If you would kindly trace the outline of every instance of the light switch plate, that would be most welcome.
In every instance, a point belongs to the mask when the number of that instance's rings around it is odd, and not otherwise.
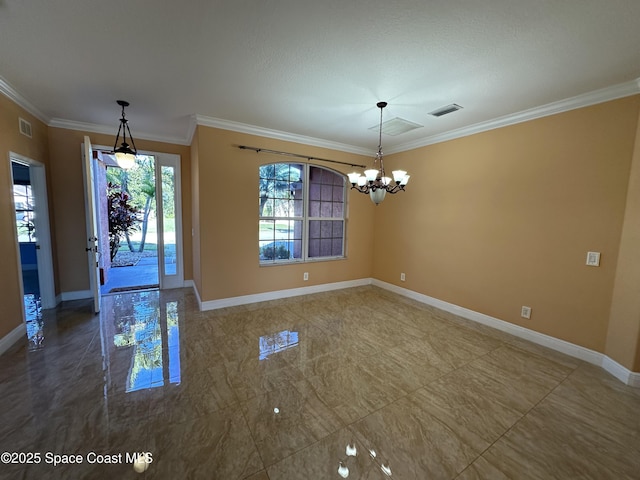
[[[588,252],[587,254],[586,265],[591,266],[599,266],[600,262],[600,252]]]

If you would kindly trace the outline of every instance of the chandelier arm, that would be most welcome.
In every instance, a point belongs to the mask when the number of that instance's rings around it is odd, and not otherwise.
[[[121,130],[122,130],[122,123],[120,123],[118,131],[116,137],[114,145],[114,153],[118,147],[118,142]]]
[[[395,194],[401,191],[405,191],[404,186],[400,185],[395,185],[391,186],[388,186],[387,188],[387,192],[391,194]]]
[[[370,189],[369,190],[369,185],[360,186],[356,185],[352,185],[351,189],[355,189],[357,191],[361,193],[365,193],[365,194],[369,193]]]
[[[126,122],[126,129],[129,133],[129,138],[131,142],[133,149],[134,155],[138,156],[137,155],[137,148],[136,148],[134,140],[131,134],[130,129],[128,125],[128,122]],[[125,142],[126,140],[126,134],[125,136]]]

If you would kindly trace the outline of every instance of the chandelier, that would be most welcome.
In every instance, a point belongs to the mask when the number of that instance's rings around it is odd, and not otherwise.
[[[381,146],[382,140],[382,123],[383,109],[387,106],[387,102],[378,102],[376,107],[380,108],[380,121],[378,150],[374,160],[374,166],[379,163],[378,167],[366,170],[363,175],[356,172],[348,174],[349,180],[352,186],[351,189],[355,189],[361,193],[369,194],[372,201],[377,205],[383,201],[387,193],[394,194],[400,191],[404,191],[410,177],[405,170],[396,170],[392,172],[393,179],[386,176],[383,163],[383,155]]]
[[[120,120],[120,124],[114,146],[114,150],[116,161],[121,168],[126,169],[133,167],[137,154],[137,150],[128,125],[128,121],[125,117],[125,107],[129,106],[129,102],[122,100],[118,100],[117,102],[122,108],[122,116]],[[133,148],[132,150],[127,142],[127,133],[128,131],[130,141]],[[118,145],[121,131],[122,133],[122,142],[119,148]]]

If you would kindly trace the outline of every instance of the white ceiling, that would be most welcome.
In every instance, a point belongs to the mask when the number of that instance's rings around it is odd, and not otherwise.
[[[378,132],[368,129],[379,122],[378,101],[388,101],[384,119],[399,117],[425,126],[402,135],[382,137],[387,153],[449,132],[619,84],[640,91],[640,0],[384,0],[193,0],[183,1],[151,0],[0,0],[0,81],[4,87],[51,125],[91,126],[116,133],[120,112],[116,99],[129,100],[127,114],[134,138],[162,138],[188,144],[195,114],[202,124],[251,126],[336,142],[365,151],[375,151]],[[427,113],[452,102],[465,107],[439,119]]]

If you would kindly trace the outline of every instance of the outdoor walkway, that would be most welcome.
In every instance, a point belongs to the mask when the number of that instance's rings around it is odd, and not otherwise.
[[[117,267],[113,267],[109,270],[107,282],[100,289],[102,295],[118,292],[112,292],[113,289],[121,289],[131,287],[142,287],[157,286],[159,282],[158,275],[158,261],[157,257],[142,257],[135,266]]]

